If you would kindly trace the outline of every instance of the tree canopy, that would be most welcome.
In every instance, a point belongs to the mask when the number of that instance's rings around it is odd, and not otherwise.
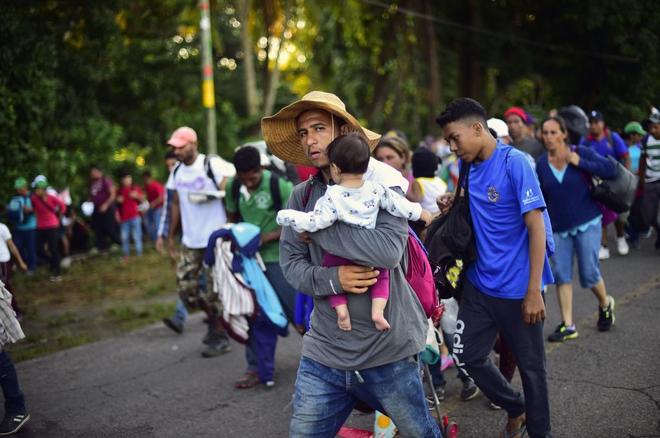
[[[660,10],[652,0],[549,1],[501,0],[453,2],[435,2],[431,0],[341,0],[333,1],[293,0],[211,0],[219,152],[229,159],[237,144],[259,137],[259,120],[314,88],[334,92],[344,100],[349,110],[373,130],[402,129],[414,143],[428,133],[438,133],[432,119],[450,99],[466,95],[480,100],[491,114],[501,114],[508,105],[523,105],[540,117],[549,109],[569,104],[602,110],[613,127],[645,117],[660,95],[658,72]],[[162,177],[166,137],[180,124],[197,129],[204,149],[204,111],[201,105],[199,11],[194,0],[112,0],[91,3],[81,0],[6,0],[0,10],[2,46],[0,50],[0,136],[4,174],[0,182],[5,199],[13,193],[12,182],[18,176],[45,174],[56,187],[70,186],[80,201],[85,194],[88,166],[94,162],[111,173],[125,166],[137,171],[146,166]]]

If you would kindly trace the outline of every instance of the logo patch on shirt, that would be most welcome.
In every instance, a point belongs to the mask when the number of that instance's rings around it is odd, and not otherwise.
[[[539,195],[534,195],[534,191],[530,188],[525,192],[525,196],[522,201],[523,205],[527,205],[531,203],[536,202],[540,199]]]
[[[491,202],[495,203],[499,200],[500,194],[499,194],[494,186],[489,186],[488,189],[488,200]]]

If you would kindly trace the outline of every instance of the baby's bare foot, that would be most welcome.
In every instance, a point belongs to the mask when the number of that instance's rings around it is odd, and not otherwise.
[[[349,314],[347,309],[340,309],[340,307],[336,307],[337,314],[338,320],[337,320],[339,328],[345,331],[349,331],[352,329],[351,325],[350,314]]]

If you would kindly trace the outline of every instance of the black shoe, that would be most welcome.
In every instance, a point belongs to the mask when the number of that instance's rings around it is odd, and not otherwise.
[[[609,331],[611,327],[615,322],[615,316],[614,312],[615,308],[615,301],[612,296],[608,296],[609,304],[607,308],[603,309],[599,307],[599,317],[597,325],[599,331]]]
[[[215,334],[210,337],[213,339],[209,339],[209,343],[206,349],[202,352],[202,356],[206,358],[211,358],[216,357],[231,351],[231,346],[227,337],[224,333],[221,335]]]
[[[566,340],[576,339],[578,337],[578,333],[576,329],[571,329],[566,326],[564,322],[561,322],[557,327],[554,333],[548,336],[548,342],[563,342]]]
[[[480,391],[478,387],[474,383],[471,379],[463,383],[463,388],[461,392],[461,400],[466,401],[472,400],[474,398],[478,395]]]
[[[184,329],[183,324],[179,323],[178,323],[170,318],[163,318],[162,322],[163,322],[165,326],[169,328],[173,331],[178,334],[182,334]]]
[[[23,427],[23,425],[30,419],[30,415],[26,413],[27,414],[13,415],[6,415],[0,424],[0,436],[4,436],[13,434]]]

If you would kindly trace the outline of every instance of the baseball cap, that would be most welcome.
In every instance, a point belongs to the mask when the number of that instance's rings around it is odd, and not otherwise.
[[[504,112],[504,117],[505,119],[511,115],[515,115],[521,118],[524,123],[528,123],[528,115],[526,111],[522,108],[513,106],[515,107],[511,107]]]
[[[653,112],[649,117],[649,122],[653,124],[660,124],[660,112]]]
[[[625,125],[624,132],[626,134],[634,134],[645,135],[646,133],[639,122],[632,121]]]
[[[589,112],[588,117],[589,121],[593,120],[604,121],[604,117],[602,113],[601,112],[596,110],[591,110],[593,111]]]
[[[491,118],[487,120],[487,124],[488,128],[493,129],[496,133],[498,138],[506,137],[509,136],[509,132],[507,124],[503,120],[496,118]]]
[[[33,189],[35,187],[46,188],[48,184],[47,179],[44,175],[39,175],[35,177],[31,185],[32,185]],[[40,183],[44,183],[47,185],[43,186],[39,186]]]
[[[14,183],[14,187],[15,189],[19,189],[27,186],[27,181],[24,177],[20,177],[16,179]]]
[[[197,134],[192,128],[184,126],[185,127],[180,127],[173,132],[167,144],[177,148],[182,147],[189,143],[197,143]]]

